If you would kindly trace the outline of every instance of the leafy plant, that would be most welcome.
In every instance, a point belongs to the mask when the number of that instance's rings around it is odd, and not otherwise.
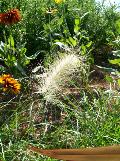
[[[8,70],[14,74],[17,74],[18,70],[21,74],[26,75],[25,71],[25,67],[29,64],[31,59],[35,59],[38,55],[39,53],[40,52],[36,53],[30,57],[26,56],[26,50],[28,50],[24,47],[19,48],[15,48],[15,43],[13,38],[12,35],[10,35],[7,41],[4,44],[1,40],[0,49],[0,57],[3,62],[4,62],[5,66]]]

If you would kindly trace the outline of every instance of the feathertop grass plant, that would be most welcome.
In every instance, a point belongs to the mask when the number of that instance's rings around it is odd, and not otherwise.
[[[70,54],[65,54],[63,55],[54,62],[52,63],[54,64],[50,65],[49,69],[46,69],[46,72],[45,72],[40,76],[42,81],[40,82],[41,84],[38,88],[38,93],[39,93],[43,94],[48,101],[52,101],[53,96],[55,96],[57,94],[61,94],[63,89],[68,87],[69,85],[70,87],[70,83],[74,78],[76,74],[83,72],[84,71],[80,71],[84,64],[81,58],[75,54],[73,53],[68,53]]]

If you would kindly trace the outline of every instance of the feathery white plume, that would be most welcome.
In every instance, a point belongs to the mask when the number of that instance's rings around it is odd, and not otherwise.
[[[39,87],[38,88],[38,93],[40,93],[44,95],[46,99],[50,101],[55,95],[61,93],[63,88],[67,85],[68,85],[71,80],[73,79],[74,75],[74,74],[78,72],[80,67],[83,66],[83,63],[81,59],[77,55],[73,54],[67,54],[56,60],[51,66],[50,64],[50,68],[40,76],[40,81],[41,83]]]

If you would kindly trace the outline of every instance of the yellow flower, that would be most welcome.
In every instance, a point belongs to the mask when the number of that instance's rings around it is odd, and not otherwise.
[[[55,0],[55,4],[56,2],[58,4],[63,2],[63,0]]]
[[[3,91],[5,92],[10,90],[11,91],[15,93],[16,94],[20,92],[21,86],[19,82],[18,84],[18,81],[11,77],[12,76],[8,74],[8,75],[5,74],[1,76],[0,79],[0,84],[4,85],[3,86]]]

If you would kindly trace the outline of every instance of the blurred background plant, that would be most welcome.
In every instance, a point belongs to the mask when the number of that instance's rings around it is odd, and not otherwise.
[[[47,52],[50,53],[51,51],[51,45],[56,39],[65,41],[66,39],[70,39],[69,44],[71,40],[76,34],[76,30],[80,31],[79,32],[78,39],[80,47],[86,45],[87,38],[89,38],[89,42],[92,42],[93,46],[94,46],[93,55],[95,58],[95,63],[99,63],[97,58],[100,57],[107,60],[110,54],[110,51],[114,48],[114,44],[110,45],[112,41],[114,41],[116,37],[119,33],[119,12],[116,11],[116,7],[114,5],[110,7],[105,7],[97,3],[93,0],[81,1],[69,1],[65,1],[59,4],[55,3],[55,1],[51,0],[41,1],[37,0],[31,1],[30,0],[26,1],[21,0],[19,1],[13,0],[9,2],[5,0],[6,1],[0,1],[0,6],[1,11],[0,12],[4,12],[14,7],[20,9],[22,16],[22,20],[17,24],[11,26],[11,27],[1,25],[1,33],[5,30],[6,35],[8,36],[10,31],[15,39],[15,43],[17,47],[18,46],[25,43],[25,48],[27,48],[27,53],[26,51],[27,56],[31,56],[34,53],[38,51],[44,51],[38,57],[43,60]],[[3,40],[3,34],[0,34],[1,36],[0,40]],[[101,47],[104,49],[100,52]],[[51,12],[53,10],[56,12]],[[73,40],[75,44],[75,40]]]

